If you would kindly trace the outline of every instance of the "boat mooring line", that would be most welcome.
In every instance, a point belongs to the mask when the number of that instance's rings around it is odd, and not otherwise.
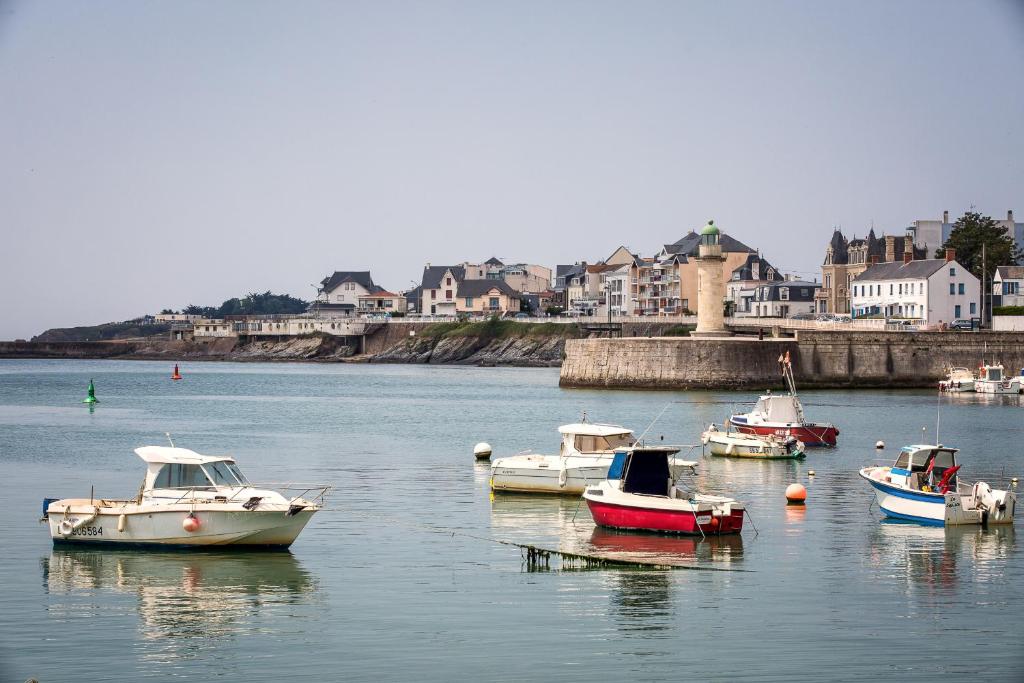
[[[383,519],[399,525],[454,537],[459,536],[519,548],[528,567],[533,569],[550,567],[550,557],[555,556],[561,559],[561,569],[583,569],[617,567],[627,567],[648,569],[754,573],[754,570],[737,568],[692,565],[619,558],[563,551],[522,543],[478,535],[446,527],[422,524],[388,516],[373,515],[372,519],[379,521]],[[368,518],[372,516],[355,513],[353,515]],[[332,511],[342,511],[340,508]]]

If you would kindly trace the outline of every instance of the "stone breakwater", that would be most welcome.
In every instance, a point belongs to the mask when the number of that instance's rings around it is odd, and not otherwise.
[[[640,338],[568,340],[560,378],[561,386],[678,389],[766,388],[783,386],[776,359],[789,351],[796,381],[800,387],[838,388],[877,387],[900,388],[935,387],[950,366],[976,368],[984,361],[1004,363],[1008,374],[1018,374],[1024,365],[1024,333],[977,333],[928,332],[916,333],[800,331],[795,339],[752,339]]]

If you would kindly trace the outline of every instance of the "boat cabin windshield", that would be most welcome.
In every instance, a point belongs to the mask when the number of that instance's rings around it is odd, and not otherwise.
[[[949,468],[955,466],[955,451],[949,449],[931,448],[918,448],[904,447],[896,461],[894,467],[912,472],[924,472],[931,466],[934,473],[940,474]],[[934,458],[934,464],[931,463]]]
[[[633,443],[632,434],[628,432],[624,433],[608,435],[603,436],[589,435],[575,435],[573,444],[576,450],[582,453],[589,453],[607,451],[613,451],[620,448],[631,446]]]
[[[668,496],[670,474],[667,455],[663,452],[652,453],[641,451],[635,451],[627,458],[623,478],[622,490],[627,493],[647,495]]]
[[[204,488],[244,486],[248,483],[235,464],[227,461],[213,461],[203,465],[172,463],[164,464],[160,469],[153,483],[153,488],[164,489],[187,488]]]

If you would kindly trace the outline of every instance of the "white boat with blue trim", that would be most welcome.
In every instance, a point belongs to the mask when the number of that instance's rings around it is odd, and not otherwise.
[[[865,467],[859,473],[873,488],[880,508],[887,517],[938,526],[967,525],[1012,524],[1015,510],[1016,496],[1012,491],[992,489],[986,482],[966,483],[957,476],[961,466],[956,462],[957,449],[933,445],[910,445],[902,448],[893,466]]]

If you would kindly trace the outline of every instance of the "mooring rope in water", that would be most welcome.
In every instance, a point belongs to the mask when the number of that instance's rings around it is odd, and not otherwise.
[[[479,535],[447,527],[418,523],[390,516],[373,515],[372,519],[376,521],[386,520],[398,525],[453,537],[457,536],[519,548],[528,566],[532,568],[550,568],[550,557],[557,556],[561,561],[561,569],[581,569],[616,567],[626,567],[665,570],[679,570],[752,573],[754,570],[724,567],[704,566],[666,562],[647,561],[640,559],[628,559],[555,550],[534,545]],[[348,513],[370,519],[368,514]],[[330,510],[341,512],[340,508]]]

